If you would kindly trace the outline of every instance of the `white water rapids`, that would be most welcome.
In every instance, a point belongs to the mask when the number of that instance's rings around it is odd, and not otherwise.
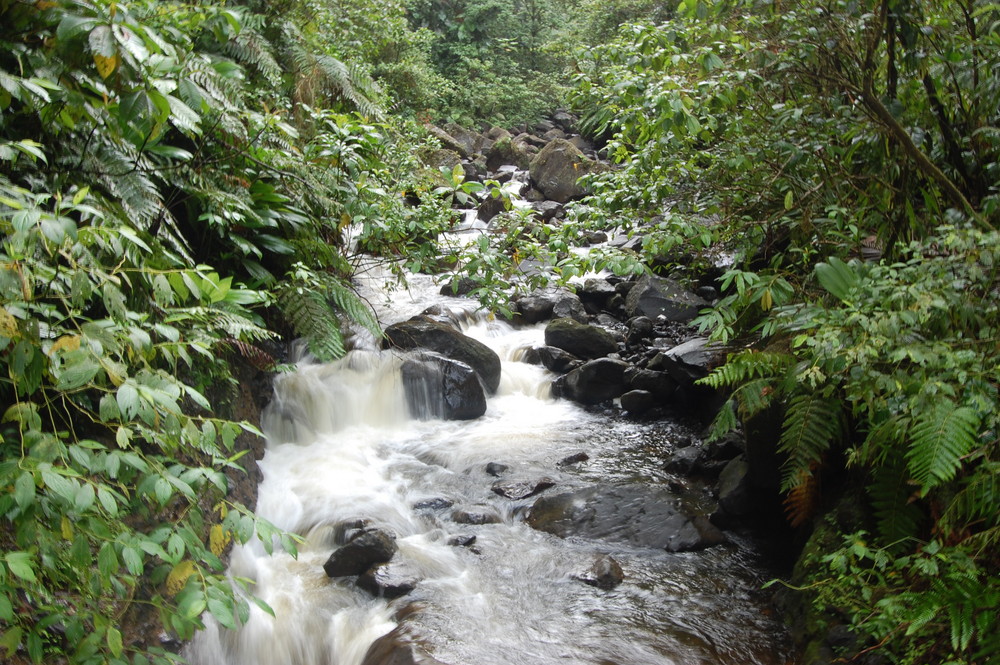
[[[613,543],[561,538],[530,529],[522,520],[533,499],[514,501],[493,494],[486,463],[503,462],[517,477],[548,476],[558,482],[550,494],[599,482],[665,482],[661,456],[674,438],[691,434],[678,424],[638,425],[608,413],[590,413],[569,402],[549,398],[550,373],[515,360],[519,349],[543,343],[542,328],[517,329],[479,318],[464,331],[495,349],[503,361],[501,385],[483,417],[472,421],[413,420],[409,415],[394,353],[359,349],[333,364],[301,363],[296,372],[279,377],[263,424],[268,440],[256,512],[281,528],[305,537],[297,560],[280,550],[268,556],[258,541],[233,548],[230,574],[254,580],[253,591],[275,610],[274,618],[251,604],[251,619],[237,632],[217,628],[211,618],[184,654],[194,665],[361,665],[372,642],[404,621],[433,657],[449,665],[632,664],[694,665],[703,664],[777,665],[789,662],[780,627],[767,616],[758,554],[745,538],[698,553],[677,554]],[[397,555],[421,579],[413,593],[393,601],[375,598],[349,578],[328,578],[322,566],[334,548],[334,524],[361,517],[397,535]],[[585,571],[599,554],[611,554],[624,568],[625,582],[609,592],[580,583],[572,575]],[[439,497],[454,502],[455,508],[489,505],[501,514],[502,523],[475,526],[453,522],[450,509],[415,509],[416,503]],[[381,314],[384,324],[406,318],[431,304],[426,293],[408,294],[409,301]],[[583,464],[559,468],[557,461],[582,450],[592,458]],[[448,546],[449,537],[475,534],[475,548]],[[434,295],[433,300],[455,306],[463,302]]]

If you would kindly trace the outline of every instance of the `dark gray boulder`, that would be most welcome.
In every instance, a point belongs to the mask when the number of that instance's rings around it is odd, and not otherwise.
[[[462,159],[469,159],[474,151],[471,148],[443,129],[433,125],[428,125],[427,128],[428,133],[436,138],[445,149],[451,150],[459,154]]]
[[[460,524],[479,525],[499,523],[502,521],[498,512],[494,509],[488,506],[482,506],[478,505],[465,508],[460,508],[453,511],[451,515],[453,521]]]
[[[586,157],[575,145],[564,139],[553,139],[531,160],[529,171],[531,178],[535,185],[548,199],[562,203],[581,197],[588,192],[578,183],[578,179],[585,175],[606,170],[606,165]]]
[[[528,480],[499,480],[494,483],[491,488],[494,493],[512,500],[519,500],[536,495],[547,489],[553,487],[556,483],[552,478],[546,477]]]
[[[618,397],[626,391],[624,374],[629,365],[623,361],[606,358],[601,358],[587,362],[553,382],[553,390],[556,395],[567,398],[582,404],[593,405]]]
[[[653,336],[654,330],[654,323],[648,316],[637,316],[631,318],[627,323],[626,345],[633,346],[637,345]]]
[[[701,309],[710,305],[706,301],[685,289],[675,281],[652,275],[646,275],[638,279],[626,297],[626,311],[629,317],[644,316],[654,320],[661,316],[670,321],[687,322],[696,317]]]
[[[739,516],[744,515],[752,511],[752,507],[749,474],[749,465],[744,456],[741,455],[729,461],[720,475],[718,485],[718,496],[720,507],[730,515]]]
[[[557,466],[562,467],[569,466],[588,461],[590,458],[586,452],[580,451],[567,456],[560,460],[557,464]]]
[[[522,360],[530,364],[541,365],[553,372],[560,373],[564,373],[581,365],[583,361],[575,356],[559,348],[548,346],[534,347],[525,351]]]
[[[424,316],[418,316],[406,321],[393,324],[385,328],[385,334],[382,344],[383,348],[416,349],[426,349],[440,354],[445,357],[465,363],[477,373],[489,394],[495,393],[500,381],[501,363],[497,354],[484,344],[465,335],[449,325],[436,321]]]
[[[640,485],[598,486],[569,492],[539,497],[530,509],[527,521],[533,528],[562,537],[578,537],[616,542],[624,542],[635,546],[664,549],[674,552],[703,549],[723,542],[724,535],[702,515],[688,515],[672,495],[663,489]]]
[[[646,369],[631,368],[626,372],[625,379],[629,389],[646,391],[654,395],[661,401],[669,399],[677,389],[677,383],[669,373]]]
[[[603,357],[618,350],[618,346],[613,336],[604,329],[580,323],[570,318],[561,318],[551,321],[545,328],[545,341],[546,345],[559,348],[577,357],[585,359],[591,359]]]
[[[402,563],[392,562],[373,566],[359,576],[357,585],[374,596],[390,599],[398,598],[408,594],[415,589],[420,580],[412,570]]]
[[[359,575],[374,565],[389,562],[397,550],[395,536],[381,529],[372,527],[364,529],[343,546],[333,552],[323,566],[326,573],[329,577],[338,577]]]
[[[681,385],[689,384],[708,375],[712,367],[721,362],[723,351],[721,347],[711,345],[706,338],[694,338],[674,347],[658,355],[651,364],[666,371]]]
[[[650,392],[643,390],[631,390],[621,395],[620,400],[622,409],[634,415],[639,415],[648,411],[656,406],[657,401],[655,396]]]
[[[545,200],[531,203],[531,208],[536,219],[543,221],[549,221],[561,215],[564,208],[562,204],[555,201]]]
[[[374,641],[364,656],[361,665],[444,665],[442,662],[430,656],[425,648],[419,644],[418,640],[411,635],[405,624],[401,624],[393,630]]]
[[[624,579],[624,573],[619,563],[613,558],[607,555],[601,555],[587,571],[574,575],[573,578],[586,584],[605,590],[610,590],[621,584]]]
[[[494,462],[486,463],[485,469],[486,473],[495,477],[499,477],[509,470],[509,466],[505,464]]]
[[[483,416],[487,407],[486,394],[477,374],[469,364],[430,352],[422,352],[415,357],[406,359],[401,366],[401,376],[410,412],[417,419],[469,420]]]
[[[553,289],[540,289],[520,298],[516,302],[516,308],[525,323],[532,324],[547,320],[554,317],[568,317],[581,321],[586,321],[586,315],[582,304],[576,295],[565,289]]]
[[[528,169],[532,159],[531,149],[522,137],[512,137],[509,133],[504,131],[495,140],[493,144],[486,152],[487,166],[490,171],[495,171],[504,165],[512,165],[522,170]]]

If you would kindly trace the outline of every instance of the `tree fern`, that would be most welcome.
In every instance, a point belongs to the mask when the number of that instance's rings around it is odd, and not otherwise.
[[[348,64],[330,55],[310,51],[306,46],[304,40],[297,38],[293,28],[288,28],[291,54],[297,73],[295,96],[302,103],[313,104],[320,95],[328,95],[340,98],[348,102],[363,115],[378,119],[384,114],[375,100],[381,92],[376,82],[362,69],[356,63]]]
[[[788,454],[788,459],[784,466],[782,489],[786,491],[793,489],[802,481],[802,471],[812,473],[814,465],[820,464],[824,454],[842,435],[842,406],[840,400],[812,394],[804,394],[793,397],[789,403],[784,422],[782,435],[779,442],[779,450]]]
[[[326,362],[342,357],[346,352],[339,320],[328,304],[323,294],[307,286],[291,286],[278,291],[278,304],[298,335],[306,340],[311,353],[320,360]]]
[[[906,455],[909,469],[924,495],[931,489],[954,478],[962,462],[962,458],[970,452],[976,444],[980,422],[979,416],[972,408],[958,407],[951,401],[943,398],[937,404],[924,410],[916,417],[909,433],[910,443]]]
[[[238,35],[228,41],[225,46],[225,53],[241,64],[248,66],[262,76],[272,85],[277,85],[280,80],[282,69],[274,57],[272,46],[259,32],[248,26],[244,26]]]
[[[911,501],[913,488],[909,483],[909,475],[904,461],[900,458],[883,466],[874,468],[872,481],[868,489],[881,538],[888,543],[895,543],[917,536],[924,514],[918,503]]]
[[[782,352],[746,350],[729,356],[726,363],[716,368],[706,377],[697,382],[715,388],[732,387],[758,377],[772,377],[784,374],[794,362],[794,356]]]

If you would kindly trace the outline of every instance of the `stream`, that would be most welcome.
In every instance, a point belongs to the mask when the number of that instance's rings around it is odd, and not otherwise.
[[[256,540],[232,550],[230,574],[254,580],[253,591],[275,610],[275,618],[251,604],[251,619],[237,631],[218,629],[211,618],[184,654],[195,665],[348,665],[426,662],[454,665],[631,664],[696,665],[782,665],[793,661],[783,627],[771,615],[763,583],[774,575],[751,537],[728,531],[726,543],[697,552],[676,553],[607,540],[557,536],[530,528],[524,518],[536,497],[513,501],[490,491],[497,478],[486,471],[489,463],[505,464],[504,479],[548,477],[556,483],[541,496],[594,486],[668,485],[663,456],[695,431],[679,422],[632,423],[613,410],[591,410],[548,396],[552,373],[517,360],[526,348],[543,345],[543,327],[516,328],[472,314],[471,301],[440,296],[430,278],[417,277],[404,292],[371,295],[383,323],[402,320],[434,304],[462,313],[464,333],[493,348],[502,360],[501,383],[484,416],[468,422],[413,418],[399,377],[400,352],[378,351],[372,342],[361,342],[342,360],[327,365],[303,360],[295,372],[279,376],[263,424],[267,440],[257,514],[304,538],[297,560],[277,548],[270,556]],[[413,592],[390,601],[359,588],[354,577],[328,578],[322,565],[336,548],[337,526],[360,518],[396,535],[398,551],[393,558],[419,580]],[[374,641],[401,625],[420,648],[417,657],[393,660],[364,659]],[[610,590],[588,585],[578,579],[601,555],[610,555],[622,568],[625,581]],[[499,522],[479,525],[455,522],[457,510],[496,512]],[[688,489],[685,500],[711,510],[711,496],[695,487]],[[448,544],[456,536],[476,536],[472,547]],[[587,460],[559,466],[560,459],[586,452]]]

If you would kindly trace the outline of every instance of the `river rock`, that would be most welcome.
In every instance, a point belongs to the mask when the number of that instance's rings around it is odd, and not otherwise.
[[[401,366],[401,377],[410,410],[418,419],[438,418],[448,420],[468,420],[478,418],[485,413],[487,406],[485,392],[477,374],[469,364],[431,352],[423,352],[416,357],[406,359]]]
[[[618,346],[613,336],[605,330],[601,328],[580,323],[570,318],[560,318],[552,321],[545,327],[545,341],[546,345],[562,349],[575,356],[585,359],[591,359],[603,357],[618,350]]]
[[[443,284],[439,291],[441,295],[450,296],[462,296],[467,295],[480,286],[477,281],[467,276],[454,276]]]
[[[576,132],[576,125],[578,121],[575,115],[566,110],[560,109],[551,115],[551,121],[565,132],[570,133]]]
[[[677,388],[677,383],[669,373],[646,369],[630,368],[624,376],[629,389],[646,391],[654,395],[661,401],[666,401],[673,395]]]
[[[477,535],[467,534],[460,534],[451,537],[446,541],[448,546],[457,547],[470,547],[474,545],[477,539]]]
[[[374,641],[363,658],[361,665],[446,665],[440,661],[430,656],[427,652],[410,633],[405,624],[400,624],[396,628]]]
[[[544,200],[546,201],[533,202],[530,206],[533,212],[534,217],[541,221],[549,221],[559,216],[563,211],[563,205],[555,201]]]
[[[453,506],[455,504],[452,500],[441,497],[435,497],[437,498],[426,499],[418,501],[412,504],[412,509],[419,511],[435,511],[444,510]]]
[[[541,492],[554,486],[557,483],[551,478],[547,477],[543,477],[538,479],[518,481],[506,480],[499,480],[494,483],[491,488],[494,493],[512,500],[519,500],[537,495]]]
[[[500,523],[502,521],[498,512],[493,508],[486,506],[475,506],[453,510],[451,517],[453,521],[460,524],[479,525]]]
[[[333,543],[337,545],[344,545],[357,536],[365,529],[373,525],[371,520],[362,518],[357,519],[344,520],[335,524],[333,528]]]
[[[573,536],[594,539],[628,543],[635,546],[663,549],[673,552],[703,549],[723,542],[724,535],[703,516],[686,514],[672,495],[663,489],[641,485],[597,486],[569,492],[539,497],[530,509],[527,521],[533,528],[565,538]]]
[[[749,476],[749,466],[744,456],[741,455],[729,461],[720,475],[718,485],[718,497],[720,507],[730,515],[739,516],[749,513],[752,509]]]
[[[653,336],[654,330],[654,323],[648,316],[635,316],[628,320],[627,325],[626,344],[631,347],[638,345]]]
[[[503,132],[486,152],[487,166],[490,171],[495,171],[504,165],[512,165],[522,170],[528,169],[532,159],[532,155],[526,142],[519,137],[514,138],[507,132]]]
[[[574,145],[564,139],[553,139],[531,160],[529,171],[531,178],[535,185],[548,199],[562,203],[581,197],[588,192],[577,182],[579,178],[585,175],[606,170],[607,168],[604,164],[588,158]]]
[[[443,148],[454,151],[460,155],[461,159],[469,159],[474,150],[472,150],[462,142],[443,129],[433,125],[428,125],[426,128],[429,134],[437,139],[441,144]]]
[[[372,527],[365,529],[346,544],[335,551],[323,565],[324,570],[329,577],[341,577],[361,574],[373,565],[389,562],[397,550],[395,536],[381,529]]]
[[[622,409],[634,415],[639,415],[648,411],[656,405],[657,401],[655,396],[650,392],[643,390],[631,390],[621,395],[620,400]]]
[[[605,590],[610,590],[621,584],[624,579],[624,573],[619,563],[614,558],[602,554],[587,571],[574,575],[573,578],[586,584]]]
[[[708,306],[707,302],[682,287],[676,281],[652,275],[643,275],[629,291],[626,300],[626,311],[629,317],[644,316],[654,320],[661,316],[670,321],[688,322],[697,316],[701,309]]]
[[[418,316],[406,321],[393,324],[385,328],[385,334],[382,344],[383,348],[416,349],[421,348],[436,352],[447,358],[459,361],[468,365],[476,372],[490,394],[495,393],[499,385],[501,368],[500,358],[484,344],[465,335],[449,325],[436,321],[424,316]]]
[[[556,465],[560,467],[570,466],[576,464],[588,461],[590,458],[586,452],[581,451],[567,456],[560,460]]]
[[[581,365],[582,360],[564,350],[555,347],[547,346],[541,347],[534,347],[525,351],[523,357],[524,362],[531,364],[541,365],[553,372],[560,373],[564,373]]]
[[[495,477],[499,477],[509,470],[509,466],[505,464],[494,462],[486,463],[485,469],[486,473]]]
[[[478,206],[477,213],[477,218],[488,223],[495,217],[506,210],[507,205],[503,197],[497,196],[487,195]]]
[[[593,405],[618,397],[627,391],[623,375],[629,366],[625,362],[608,358],[600,358],[588,362],[560,377],[553,384],[553,392],[558,396],[562,396],[582,404]]]
[[[415,589],[420,580],[405,564],[393,562],[373,566],[359,576],[356,584],[374,596],[390,599],[398,598],[408,594]]]
[[[533,324],[550,319],[554,316],[562,317],[568,316],[577,320],[587,321],[582,303],[576,295],[565,289],[553,289],[540,289],[518,299],[515,304],[516,308],[525,323]]]
[[[484,136],[461,126],[456,123],[448,123],[444,128],[445,132],[470,156],[480,152],[486,139]]]

